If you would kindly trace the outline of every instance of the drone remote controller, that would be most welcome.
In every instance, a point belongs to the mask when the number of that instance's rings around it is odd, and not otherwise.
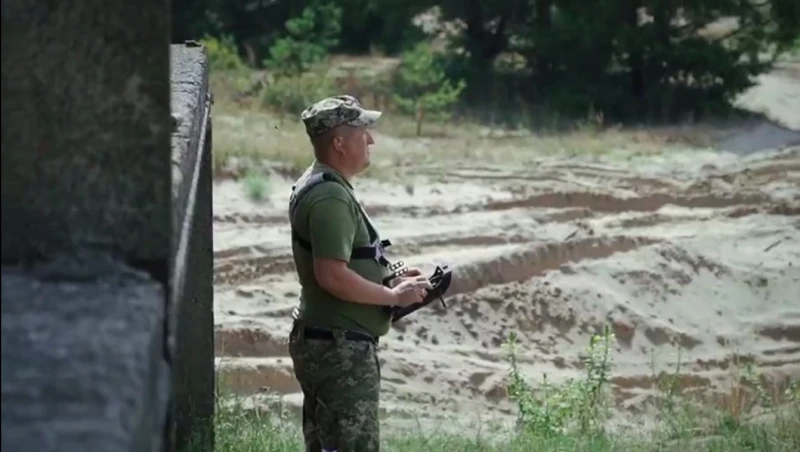
[[[389,265],[388,269],[392,271],[392,274],[388,276],[383,279],[383,285],[390,287],[390,282],[394,279],[403,275],[409,270],[405,265],[404,261],[399,261]]]
[[[392,306],[390,310],[392,317],[392,322],[395,322],[438,299],[444,308],[448,307],[444,304],[443,296],[448,290],[452,280],[452,270],[446,265],[437,267],[429,279],[433,289],[428,289],[427,294],[421,302],[406,306]],[[399,276],[405,273],[407,269],[401,269],[403,263],[398,261],[399,267],[391,268],[395,273],[400,272]]]

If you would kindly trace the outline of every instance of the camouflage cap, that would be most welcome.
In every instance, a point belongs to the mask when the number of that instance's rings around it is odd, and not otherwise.
[[[369,126],[374,124],[383,112],[364,109],[355,97],[347,95],[340,95],[321,100],[306,108],[301,114],[308,135],[312,137],[322,134],[341,125],[360,126]]]

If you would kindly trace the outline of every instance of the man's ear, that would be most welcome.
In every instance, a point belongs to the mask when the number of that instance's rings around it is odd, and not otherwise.
[[[343,137],[340,135],[336,135],[332,137],[331,141],[333,149],[337,152],[339,152],[343,151]]]
[[[336,132],[332,139],[332,142],[334,150],[341,153],[345,152],[346,145],[346,141],[348,137],[349,130],[341,126]]]

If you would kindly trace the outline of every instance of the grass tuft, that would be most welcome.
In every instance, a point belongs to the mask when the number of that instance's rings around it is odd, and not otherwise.
[[[261,171],[254,166],[249,166],[243,181],[246,196],[252,201],[261,202],[268,196],[270,188],[268,177]]]

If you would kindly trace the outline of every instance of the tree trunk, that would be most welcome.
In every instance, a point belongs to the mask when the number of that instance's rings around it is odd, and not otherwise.
[[[656,0],[653,11],[654,25],[656,37],[654,44],[655,53],[647,65],[647,79],[657,86],[658,98],[656,102],[660,111],[661,121],[667,121],[671,108],[671,92],[664,84],[665,81],[664,70],[659,63],[662,61],[668,61],[669,50],[670,46],[670,20],[673,14],[673,6],[671,0]]]
[[[646,84],[644,66],[644,58],[642,50],[642,43],[633,37],[637,35],[636,31],[638,28],[638,10],[641,5],[641,0],[629,0],[624,11],[626,24],[629,29],[629,34],[627,42],[628,61],[630,73],[631,92],[634,104],[634,111],[639,115],[646,113]]]
[[[512,10],[501,16],[497,28],[493,30],[486,30],[487,23],[490,18],[485,13],[480,1],[473,1],[468,3],[465,18],[466,25],[465,36],[466,40],[465,45],[470,56],[471,75],[468,85],[474,89],[468,89],[467,100],[473,102],[484,93],[484,89],[493,83],[492,70],[492,65],[499,54],[508,48],[508,40],[506,27]]]
[[[548,36],[552,25],[551,11],[552,5],[552,0],[536,0],[536,33],[540,36]],[[542,46],[537,43],[536,52],[536,66],[539,77],[542,82],[546,82],[549,77],[551,66],[549,56],[541,52]]]

